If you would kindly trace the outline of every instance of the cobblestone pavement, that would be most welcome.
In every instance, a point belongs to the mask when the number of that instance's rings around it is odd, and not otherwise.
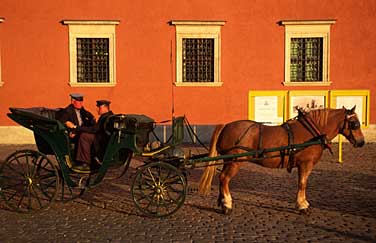
[[[376,143],[370,143],[359,149],[352,148],[349,144],[344,144],[343,164],[337,163],[337,155],[331,156],[327,151],[310,176],[307,196],[312,206],[309,216],[299,215],[295,209],[295,196],[297,185],[297,174],[296,169],[290,174],[283,170],[271,170],[247,163],[231,183],[235,207],[231,215],[225,216],[218,213],[215,205],[219,181],[214,181],[212,194],[206,198],[192,191],[188,193],[184,206],[172,216],[160,219],[143,217],[134,206],[130,194],[130,187],[137,161],[132,163],[130,170],[124,178],[105,181],[97,187],[85,192],[82,199],[66,203],[53,203],[49,208],[28,214],[19,214],[0,207],[0,242],[182,242],[339,242],[376,242]],[[29,148],[34,146],[12,146],[0,145],[0,160],[5,159],[6,155],[18,149]],[[188,179],[191,189],[196,186],[202,170],[196,169],[191,171]]]

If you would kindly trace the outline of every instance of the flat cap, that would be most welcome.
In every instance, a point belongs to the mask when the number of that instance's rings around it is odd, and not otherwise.
[[[104,105],[108,105],[106,106],[110,105],[111,102],[107,100],[97,100],[96,103],[97,108],[98,107]]]
[[[82,94],[78,93],[71,93],[70,96],[72,99],[79,101],[83,101],[83,97],[84,97]]]

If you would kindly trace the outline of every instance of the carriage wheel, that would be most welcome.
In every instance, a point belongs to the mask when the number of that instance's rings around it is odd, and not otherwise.
[[[0,169],[0,187],[1,195],[6,203],[10,208],[19,212],[30,212],[31,210],[45,208],[54,200],[58,188],[59,176],[56,168],[49,158],[40,152],[31,150],[22,150],[11,154],[1,166]]]
[[[146,215],[156,217],[162,217],[170,215],[177,211],[183,204],[186,196],[186,182],[182,173],[175,167],[169,164],[162,162],[154,162],[139,168],[132,183],[131,194],[136,207]]]

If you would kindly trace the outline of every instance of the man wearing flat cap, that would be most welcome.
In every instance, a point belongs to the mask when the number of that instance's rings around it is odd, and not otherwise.
[[[71,95],[70,93],[71,100],[71,104],[66,107],[60,111],[56,118],[69,128],[73,128],[75,129],[81,127],[89,127],[95,125],[95,119],[93,115],[93,114],[86,110],[83,106],[83,94],[73,93]],[[74,132],[71,137],[73,138],[74,136]]]
[[[60,121],[68,128],[70,132],[69,136],[72,142],[77,145],[79,139],[79,132],[80,128],[95,126],[96,122],[93,114],[86,110],[83,106],[83,95],[78,93],[70,93],[71,100],[71,104],[64,108],[59,111],[56,115],[56,119]],[[75,146],[75,150],[74,155],[76,152],[77,146]],[[76,167],[80,165],[75,164]]]
[[[101,162],[103,159],[104,153],[108,143],[109,139],[109,135],[105,133],[105,127],[104,127],[106,119],[114,113],[110,109],[110,101],[106,100],[96,100],[97,111],[99,116],[98,122],[94,126],[88,127],[78,127],[76,131],[80,133],[80,136],[78,142],[77,152],[76,157],[76,161],[84,168],[90,168],[90,164],[94,168],[96,166],[92,164],[92,150]]]

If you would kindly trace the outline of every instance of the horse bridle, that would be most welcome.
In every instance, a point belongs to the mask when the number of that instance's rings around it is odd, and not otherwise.
[[[339,131],[340,134],[345,134],[343,133],[346,128],[346,124],[350,132],[349,138],[355,139],[353,134],[352,131],[355,130],[359,129],[361,126],[360,122],[357,120],[349,120],[353,117],[356,117],[356,114],[351,112],[350,110],[346,110],[345,115],[345,117],[344,122],[342,127]]]

